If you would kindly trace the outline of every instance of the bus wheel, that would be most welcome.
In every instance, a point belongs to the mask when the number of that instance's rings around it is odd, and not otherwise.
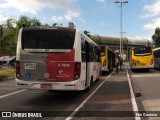
[[[90,84],[85,90],[85,92],[89,92],[91,88]]]
[[[48,90],[48,92],[52,93],[56,91],[53,90]]]
[[[149,68],[146,68],[145,71],[148,72],[149,72]]]
[[[97,83],[99,80],[99,76],[96,80]]]
[[[87,92],[89,92],[91,88],[91,84],[93,83],[93,79],[91,78],[89,85],[85,90]]]

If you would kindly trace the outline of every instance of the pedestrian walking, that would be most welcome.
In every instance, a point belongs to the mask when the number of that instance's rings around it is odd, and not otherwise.
[[[115,53],[115,63],[116,69],[116,73],[118,73],[119,61],[119,57],[118,53]]]

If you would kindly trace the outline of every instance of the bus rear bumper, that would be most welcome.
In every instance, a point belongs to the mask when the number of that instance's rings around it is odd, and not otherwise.
[[[108,72],[110,70],[105,67],[102,67],[102,70],[101,68],[102,72]]]
[[[132,64],[131,69],[151,69],[155,67],[153,66],[133,66]]]
[[[86,88],[85,85],[85,81],[83,82],[79,80],[77,80],[69,82],[37,82],[27,81],[16,79],[16,87],[19,89],[37,89],[52,90],[67,91],[74,90],[72,91],[77,91],[84,90]]]

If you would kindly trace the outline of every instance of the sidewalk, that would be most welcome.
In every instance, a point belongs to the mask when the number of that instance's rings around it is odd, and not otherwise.
[[[101,118],[105,120],[135,120],[135,118],[129,116],[133,115],[133,111],[131,99],[130,92],[127,75],[127,71],[124,64],[121,71],[120,69],[118,73],[114,72],[112,74],[100,88],[86,103],[82,109],[81,108],[79,113],[83,112],[82,111],[91,111],[88,113],[86,112],[86,117],[87,116],[92,116],[87,114],[92,113],[92,114],[94,117],[88,119],[96,119],[96,120]],[[74,116],[79,116],[78,113]],[[78,117],[81,119],[82,119],[82,117]],[[101,114],[100,117],[98,114]],[[85,116],[84,120],[86,118]],[[96,115],[97,114],[97,117]]]

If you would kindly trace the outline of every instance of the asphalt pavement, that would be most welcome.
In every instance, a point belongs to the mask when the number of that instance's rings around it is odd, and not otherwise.
[[[117,73],[114,72],[106,74],[105,76],[100,77],[100,80],[94,83],[91,88],[90,92],[55,92],[51,93],[45,90],[26,90],[16,93],[14,92],[19,91],[15,86],[15,80],[13,79],[5,81],[0,81],[0,97],[5,96],[2,98],[0,98],[0,107],[1,111],[21,111],[25,112],[32,111],[37,111],[54,113],[54,115],[50,118],[46,117],[42,118],[34,118],[37,120],[47,119],[56,120],[69,120],[70,117],[74,120],[111,120],[135,120],[131,98],[131,94],[127,74],[126,64],[123,65],[121,70]],[[141,120],[145,120],[148,118],[141,118]],[[59,113],[55,115],[56,111]],[[8,96],[4,95],[8,94]],[[16,94],[9,94],[14,93]]]
[[[111,120],[134,120],[135,118],[130,116],[134,115],[133,110],[131,99],[130,90],[128,83],[127,72],[127,70],[124,65],[122,70],[121,70],[117,73],[113,72],[112,74],[105,82],[100,88],[85,104],[76,114],[74,118],[75,120],[80,119],[80,120],[85,119],[83,120],[90,119],[97,120],[101,119]]]

